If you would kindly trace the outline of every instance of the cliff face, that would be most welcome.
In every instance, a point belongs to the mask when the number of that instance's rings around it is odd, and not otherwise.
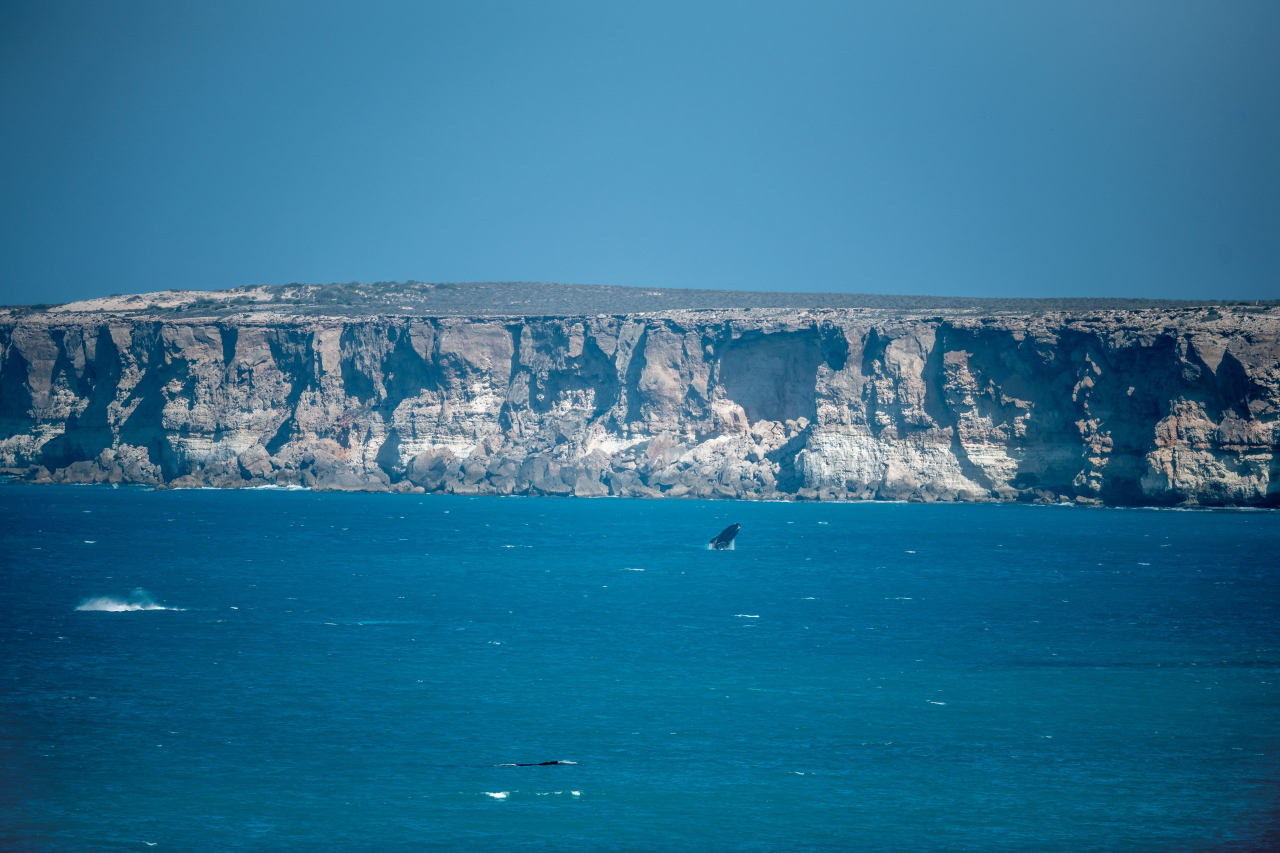
[[[1095,312],[1087,316],[905,317],[872,311],[836,310],[679,311],[659,314],[557,318],[303,318],[259,314],[211,319],[112,318],[101,314],[32,315],[0,325],[0,463],[14,476],[40,482],[137,482],[176,487],[298,485],[326,489],[664,497],[1070,501],[1127,504],[1279,505],[1280,312],[1177,310]]]

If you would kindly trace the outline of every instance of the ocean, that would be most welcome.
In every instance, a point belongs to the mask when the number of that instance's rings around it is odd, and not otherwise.
[[[1,487],[0,848],[7,851],[596,851],[1254,851],[1280,848],[1280,513],[1004,505],[834,504],[501,498],[9,485]],[[706,541],[732,522],[743,525],[732,551],[707,551]]]

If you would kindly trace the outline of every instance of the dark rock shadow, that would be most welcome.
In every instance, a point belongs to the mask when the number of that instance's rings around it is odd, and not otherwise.
[[[813,331],[766,333],[753,330],[727,345],[720,358],[719,381],[728,398],[743,408],[750,423],[765,420],[783,422],[804,417],[811,421],[816,419],[815,387],[818,368],[825,361],[819,335]]]

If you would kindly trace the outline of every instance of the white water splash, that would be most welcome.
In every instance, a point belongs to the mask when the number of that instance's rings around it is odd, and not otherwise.
[[[136,588],[124,599],[108,596],[88,598],[82,601],[75,609],[81,611],[125,612],[151,610],[184,610],[184,608],[166,607],[157,603],[145,589]]]

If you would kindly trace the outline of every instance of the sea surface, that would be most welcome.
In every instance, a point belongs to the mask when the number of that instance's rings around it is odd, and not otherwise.
[[[1188,511],[987,505],[819,504],[460,497],[0,485],[0,849],[7,851],[592,851],[1260,851],[1280,848],[1280,513],[1264,511]],[[743,525],[734,551],[706,551],[707,540],[733,521]]]

